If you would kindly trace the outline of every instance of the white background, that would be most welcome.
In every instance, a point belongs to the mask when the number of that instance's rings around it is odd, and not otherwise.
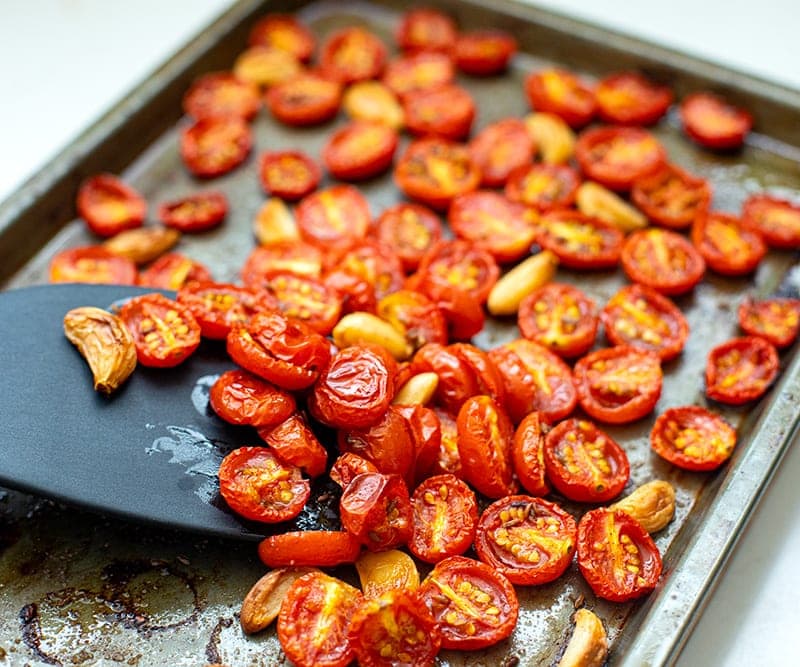
[[[0,201],[7,196],[214,17],[230,4],[230,0],[0,0]],[[783,463],[678,662],[683,667],[714,665],[747,665],[751,667],[798,664],[800,611],[794,597],[800,586],[800,453],[792,450]],[[583,18],[800,89],[800,24],[797,1],[783,0],[668,0],[635,2],[619,0],[538,0],[536,4]]]

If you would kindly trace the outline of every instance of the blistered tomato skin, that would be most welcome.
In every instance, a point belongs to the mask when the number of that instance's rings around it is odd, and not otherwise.
[[[340,513],[343,527],[357,538],[371,551],[383,551],[405,545],[411,537],[413,526],[412,511],[407,486],[399,475],[367,472],[360,474],[353,478],[345,488],[340,500]]]
[[[295,400],[291,395],[247,371],[241,370],[233,370],[224,372],[212,385],[209,396],[211,407],[220,418],[232,424],[261,427],[277,425],[292,415],[296,407]]]

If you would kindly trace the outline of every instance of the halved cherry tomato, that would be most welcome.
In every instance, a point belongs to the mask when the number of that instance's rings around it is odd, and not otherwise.
[[[197,120],[208,118],[233,117],[250,120],[257,114],[260,107],[260,101],[257,87],[239,79],[229,72],[216,72],[203,75],[194,81],[184,96],[183,101],[183,109],[186,114]]]
[[[342,524],[347,531],[354,535],[371,551],[382,551],[405,545],[411,537],[413,527],[412,512],[407,486],[400,475],[377,473],[361,473],[353,478],[345,488],[340,500],[340,513]]]
[[[330,36],[321,48],[320,57],[320,69],[325,76],[346,84],[376,78],[380,75],[386,63],[387,51],[381,40],[369,31],[361,27],[354,26],[341,29]]]
[[[294,17],[287,14],[269,14],[258,21],[253,27],[249,35],[248,44],[253,47],[258,45],[276,48],[292,54],[299,60],[305,62],[310,60],[315,47],[315,39],[312,32]]]
[[[390,61],[387,66],[383,76],[383,82],[396,94],[401,97],[409,93],[422,90],[436,88],[453,83],[455,76],[455,69],[451,58],[447,54],[431,51],[421,51],[408,55],[404,55]]]
[[[512,444],[512,461],[515,473],[520,483],[529,494],[537,497],[547,495],[550,491],[545,474],[544,451],[544,443],[546,431],[546,425],[542,423],[540,412],[535,411],[528,414],[520,423],[515,432]]]
[[[449,338],[453,340],[468,340],[481,331],[485,320],[482,304],[474,293],[450,283],[440,281],[429,273],[423,274],[417,274],[419,280],[415,288],[430,298],[444,315],[447,321]]]
[[[475,543],[478,558],[516,585],[540,585],[553,581],[562,575],[572,561],[577,535],[577,526],[571,515],[552,502],[525,495],[513,495],[498,500],[486,508],[479,520]]]
[[[145,199],[135,190],[112,174],[99,174],[84,181],[79,188],[76,204],[78,213],[85,221],[90,230],[100,236],[109,237],[125,230],[140,227],[145,219],[147,205]]]
[[[746,111],[730,104],[721,98],[710,93],[695,93],[685,98],[680,104],[680,114],[684,129],[693,140],[705,147],[718,150],[734,149],[741,146],[753,123],[752,116]]]
[[[502,406],[505,402],[505,396],[502,377],[488,354],[475,346],[468,343],[454,343],[448,346],[448,350],[464,363],[466,367],[473,375],[477,383],[478,393],[491,398],[498,404]]]
[[[382,298],[377,306],[376,314],[404,333],[406,338],[416,350],[429,343],[447,344],[447,323],[441,311],[434,303],[421,293],[408,290],[399,290]]]
[[[504,185],[512,172],[531,163],[534,155],[534,145],[523,121],[517,118],[507,118],[486,126],[471,140],[469,147],[472,158],[482,173],[481,184],[486,187],[500,187]]]
[[[607,502],[620,494],[628,481],[630,468],[626,453],[614,440],[591,422],[573,418],[559,423],[546,436],[544,456],[547,478],[560,493],[572,501],[597,503]]]
[[[130,260],[112,253],[101,245],[72,248],[59,252],[51,259],[49,267],[49,282],[54,283],[85,283],[133,285],[137,283],[137,269],[135,264]]]
[[[298,241],[287,241],[263,246],[256,247],[247,258],[241,270],[242,281],[248,286],[262,286],[271,276],[281,273],[287,273],[314,278],[320,277],[322,270],[322,251],[315,246]]]
[[[570,72],[559,69],[548,69],[530,74],[525,81],[525,91],[530,105],[535,111],[552,113],[560,117],[571,127],[576,129],[582,127],[590,122],[596,113],[597,105],[593,89],[587,84]]]
[[[274,86],[267,91],[265,101],[272,115],[281,122],[294,126],[306,126],[324,123],[335,116],[341,103],[342,87],[340,83],[312,73],[304,73]]]
[[[517,50],[517,43],[515,38],[509,33],[505,31],[484,29],[460,34],[457,39],[455,47],[455,61],[460,70],[468,74],[482,76],[502,73],[507,67],[509,62]]]
[[[207,282],[198,282],[182,287],[178,293],[177,300],[192,313],[200,326],[202,335],[207,338],[224,340],[235,325],[247,323],[256,313],[273,311],[278,305],[268,292],[254,287],[243,287],[231,284]]]
[[[194,194],[177,200],[163,203],[159,206],[158,213],[159,218],[165,225],[186,233],[205,231],[219,225],[227,215],[228,205],[227,199],[222,192],[212,191]]]
[[[666,152],[658,140],[647,131],[637,127],[612,126],[587,129],[579,137],[575,147],[575,154],[582,171],[591,179],[613,190],[620,191],[629,191],[636,180],[654,172],[666,162]]]
[[[736,276],[745,275],[754,271],[765,254],[767,249],[760,234],[751,228],[747,227],[735,216],[718,212],[707,212],[698,217],[692,226],[691,239],[703,257],[708,267],[717,272],[727,276]]]
[[[327,463],[327,452],[299,413],[295,413],[278,425],[273,427],[263,427],[258,430],[259,435],[272,449],[277,456],[284,462],[301,468],[311,477],[317,477],[324,473]]]
[[[770,247],[781,249],[800,249],[800,206],[792,202],[765,195],[753,195],[745,201],[742,212],[742,220],[745,225],[758,231]]]
[[[672,91],[666,86],[658,85],[636,72],[624,72],[606,77],[595,87],[595,97],[597,101],[599,114],[604,121],[611,124],[630,125],[653,125],[666,113],[673,100]]]
[[[796,339],[800,325],[800,299],[774,298],[758,300],[747,298],[740,305],[738,311],[738,319],[739,325],[749,336],[759,336],[765,339],[778,348],[787,347]]]
[[[118,314],[134,337],[138,360],[143,366],[162,367],[171,367],[179,364],[191,355],[200,344],[201,328],[188,308],[158,293],[153,293],[132,298],[121,307]]]
[[[398,188],[409,197],[422,202],[436,209],[445,209],[456,195],[476,190],[481,180],[480,170],[472,160],[467,147],[438,138],[427,138],[412,141],[396,166],[394,172],[394,179]]]
[[[281,604],[277,622],[277,634],[281,647],[289,660],[297,667],[345,667],[352,662],[355,655],[348,634],[352,618],[364,599],[359,590],[339,580],[321,572],[311,572],[295,580],[286,593]]]
[[[773,345],[763,338],[749,336],[732,339],[713,348],[709,353],[705,373],[706,393],[709,398],[726,404],[739,405],[757,399],[763,395],[777,376],[779,363],[777,351]]]
[[[341,269],[336,269],[325,273],[323,280],[324,285],[335,292],[342,303],[341,316],[355,312],[362,312],[375,313],[377,306],[377,299],[374,286],[364,278],[352,272]]]
[[[658,455],[682,469],[697,471],[715,470],[730,457],[736,444],[736,431],[717,415],[699,406],[684,406],[669,409],[657,418],[650,433],[651,447]]]
[[[378,175],[390,167],[398,144],[398,133],[390,127],[378,122],[355,121],[333,132],[323,149],[323,161],[330,174],[337,179],[349,181],[364,180]]]
[[[475,246],[486,250],[500,263],[512,262],[528,254],[536,233],[535,225],[538,216],[523,205],[510,201],[500,194],[492,191],[481,190],[460,195],[454,198],[449,209],[448,218],[451,228],[458,237],[473,242]]]
[[[402,99],[406,120],[406,128],[413,134],[420,136],[435,136],[453,140],[462,140],[469,134],[476,112],[476,107],[471,95],[464,89],[452,83],[434,88],[427,88],[407,93]]]
[[[505,194],[510,200],[534,207],[540,211],[546,211],[570,207],[574,202],[577,190],[580,184],[580,179],[575,169],[567,165],[557,164],[531,164],[517,169],[511,173],[505,186]]]
[[[364,238],[370,226],[369,204],[363,194],[351,185],[338,185],[311,193],[301,201],[296,210],[296,220],[302,236],[304,240],[325,250],[344,247],[354,240]]]
[[[180,153],[184,163],[193,175],[203,178],[212,178],[227,173],[241,164],[248,156],[252,147],[252,131],[245,121],[234,117],[224,118],[205,118],[184,129],[181,135]]]
[[[519,602],[513,586],[507,578],[484,563],[460,556],[452,556],[439,562],[417,590],[439,625],[444,648],[460,650],[476,650],[490,646],[510,636],[516,625],[519,609]]]
[[[353,241],[347,246],[339,251],[335,249],[328,253],[326,264],[332,268],[353,274],[367,281],[374,289],[376,298],[381,299],[401,288],[404,280],[404,275],[399,257],[390,248],[370,239]]]
[[[405,271],[415,271],[427,251],[441,238],[442,226],[438,216],[429,209],[418,204],[406,203],[400,203],[385,210],[378,219],[376,223],[376,236],[378,241],[392,249],[400,259]]]
[[[262,285],[276,300],[278,309],[286,316],[300,321],[314,331],[324,336],[330,333],[338,320],[341,312],[341,301],[338,295],[320,281],[312,278],[288,273],[279,273],[270,277]]]
[[[343,489],[347,487],[352,480],[359,474],[370,472],[379,472],[375,465],[362,457],[351,452],[344,452],[337,457],[329,472],[329,478]]]
[[[408,423],[412,435],[414,455],[414,466],[413,483],[410,488],[428,478],[432,473],[437,463],[441,447],[441,422],[438,416],[433,410],[421,405],[397,405],[396,409]]]
[[[401,50],[414,52],[419,51],[436,51],[444,53],[450,53],[455,45],[457,36],[457,26],[451,17],[444,13],[430,8],[411,9],[405,12],[395,34],[396,41]]]
[[[218,416],[229,423],[259,427],[272,427],[284,421],[292,415],[296,407],[295,401],[292,395],[246,370],[237,369],[224,372],[212,385],[209,396],[210,405]]]
[[[233,65],[233,73],[236,78],[260,89],[265,89],[294,77],[303,72],[303,66],[300,60],[290,52],[270,46],[255,45],[250,47],[238,55]]]
[[[592,417],[605,423],[620,424],[637,420],[652,411],[661,393],[663,377],[659,357],[654,353],[629,346],[619,346],[614,348],[598,350],[583,357],[575,364],[574,371],[575,382],[581,407]]]
[[[434,282],[455,287],[470,293],[481,303],[485,302],[491,289],[499,277],[499,267],[490,253],[466,241],[457,239],[439,242],[428,252],[421,262],[418,273]]]
[[[174,290],[179,290],[191,282],[211,282],[213,279],[208,269],[202,264],[177,252],[173,252],[161,256],[146,269],[141,272],[138,279],[138,284],[142,286]]]
[[[639,284],[622,287],[608,302],[602,312],[601,317],[608,340],[615,346],[626,345],[656,353],[662,361],[672,360],[682,351],[689,333],[689,327],[685,317],[674,303],[651,288]]]
[[[311,566],[330,567],[355,561],[361,550],[361,544],[357,538],[345,531],[308,530],[288,532],[267,537],[259,544],[258,553],[262,562],[270,568]]]
[[[318,165],[307,155],[300,151],[276,151],[263,153],[260,159],[259,170],[259,175],[263,189],[268,193],[286,200],[293,201],[300,199],[314,191],[317,187],[321,179],[321,171]]]
[[[623,245],[620,259],[624,271],[630,280],[644,285],[666,295],[678,295],[690,291],[701,279],[705,271],[705,261],[697,249],[683,236],[667,230],[651,228],[634,232],[628,236]]]
[[[415,561],[406,553],[397,549],[380,552],[366,552],[361,555],[355,564],[361,586],[365,597],[369,599],[377,598],[388,592],[396,590],[414,591],[419,585],[419,575]]]
[[[587,270],[604,269],[615,267],[619,260],[624,239],[623,233],[616,227],[611,224],[569,209],[551,211],[542,216],[537,232],[537,240],[540,245],[556,254],[561,264],[570,268]]]
[[[682,229],[689,226],[708,209],[711,200],[712,190],[707,180],[694,176],[672,164],[664,164],[659,170],[634,181],[631,196],[634,203],[656,224],[673,229]]]
[[[462,476],[458,445],[457,422],[455,417],[449,412],[440,408],[434,407],[433,410],[439,420],[441,436],[439,453],[437,459],[431,471],[434,474],[452,474],[459,478]]]
[[[241,447],[230,452],[221,462],[219,472],[220,493],[230,507],[238,514],[248,519],[268,523],[275,523],[291,519],[298,515],[304,506],[310,494],[310,483],[302,478],[298,467],[282,463],[268,447]]]
[[[405,120],[404,112],[396,95],[389,87],[378,81],[362,81],[347,87],[342,102],[343,108],[348,117],[354,121],[371,122],[381,123],[397,131],[401,130],[404,126]]]
[[[531,293],[523,299],[519,306],[518,315],[518,326],[523,337],[543,345],[556,354],[565,358],[571,358],[583,355],[592,347],[596,336],[598,324],[597,308],[595,302],[579,289],[571,285],[560,283],[549,283]]]

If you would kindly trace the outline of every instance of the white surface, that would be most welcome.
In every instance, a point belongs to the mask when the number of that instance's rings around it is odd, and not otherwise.
[[[3,0],[0,24],[0,197],[1,201],[228,4],[230,0],[140,0],[128,3],[110,0]],[[800,611],[792,596],[800,587],[800,490],[800,451],[790,451],[745,534],[680,659],[681,667],[714,665],[762,667],[800,663],[797,652]],[[795,2],[771,0],[755,4],[748,0],[677,0],[635,3],[621,0],[537,0],[537,4],[650,39],[800,89],[800,43]]]

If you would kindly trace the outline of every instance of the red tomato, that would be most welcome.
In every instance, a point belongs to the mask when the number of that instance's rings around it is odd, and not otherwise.
[[[343,527],[358,538],[370,551],[383,551],[405,545],[411,537],[412,529],[412,513],[408,491],[405,483],[399,475],[367,472],[360,474],[353,478],[345,488],[340,500],[340,514]]]
[[[681,235],[667,230],[651,228],[634,232],[628,236],[623,245],[620,259],[624,271],[630,280],[644,285],[666,295],[678,295],[690,291],[701,279],[705,271],[705,262],[698,250]]]
[[[138,279],[138,284],[145,287],[179,290],[191,282],[211,282],[213,278],[207,268],[202,264],[176,252],[162,255],[146,269],[141,272]]]
[[[392,249],[400,259],[405,271],[415,271],[427,251],[441,238],[442,226],[438,216],[425,206],[409,203],[401,203],[384,210],[376,223],[376,239],[382,244]]]
[[[452,284],[441,282],[430,274],[415,274],[421,278],[416,288],[430,298],[444,315],[447,321],[449,337],[453,340],[468,340],[482,330],[485,319],[482,304],[474,293]]]
[[[314,246],[298,241],[287,241],[264,246],[256,247],[247,258],[241,270],[242,281],[248,286],[262,286],[271,276],[281,273],[287,273],[314,278],[320,277],[322,270],[322,250]]]
[[[549,69],[530,74],[525,81],[525,91],[530,105],[535,111],[552,113],[560,117],[573,128],[579,128],[589,123],[596,113],[597,105],[593,89],[570,72],[559,69]]]
[[[305,505],[310,494],[310,483],[301,477],[300,468],[282,463],[268,447],[241,447],[228,453],[220,464],[219,473],[220,493],[230,507],[238,514],[250,520],[268,523],[275,523],[288,520],[297,516]]]
[[[257,87],[239,79],[229,72],[216,72],[203,75],[194,81],[183,97],[183,109],[186,114],[197,120],[208,118],[233,117],[250,120],[257,114],[261,104]]]
[[[180,151],[184,164],[193,175],[203,178],[212,178],[227,173],[241,164],[250,153],[253,141],[251,128],[243,120],[233,117],[225,118],[208,118],[200,120],[183,130],[181,136]]]
[[[387,53],[386,48],[379,38],[364,28],[354,26],[341,29],[330,36],[321,48],[320,59],[320,69],[325,76],[345,84],[376,78],[381,74],[386,62]]]
[[[516,625],[519,609],[519,603],[513,586],[506,577],[481,562],[460,556],[452,556],[439,562],[418,589],[419,594],[439,624],[444,648],[459,650],[477,650],[497,643],[511,635]]]
[[[505,396],[502,377],[494,363],[486,352],[468,343],[452,343],[447,349],[458,358],[474,376],[477,383],[478,393],[491,398],[501,406],[505,404]]]
[[[738,319],[739,325],[749,336],[760,336],[778,348],[787,347],[796,339],[800,325],[800,299],[774,298],[755,301],[747,297],[740,305],[738,311]]]
[[[651,288],[640,285],[631,285],[622,288],[610,299],[600,315],[608,340],[615,346],[629,346],[653,352],[663,361],[671,360],[681,353],[689,333],[689,327],[686,319],[674,303]]]
[[[317,187],[321,179],[321,171],[319,167],[309,156],[302,152],[289,150],[266,152],[262,154],[259,166],[259,175],[263,189],[268,193],[286,200],[293,201],[300,199],[314,191]]]
[[[330,333],[338,320],[341,312],[341,301],[338,295],[321,282],[312,278],[286,273],[278,273],[269,278],[263,286],[277,301],[277,307],[285,316],[298,320],[312,330],[324,336]]]
[[[315,39],[311,31],[290,15],[276,14],[269,14],[258,21],[253,27],[249,35],[248,44],[252,46],[264,46],[279,49],[292,54],[299,60],[305,62],[310,60],[315,47]]]
[[[464,72],[471,75],[483,76],[502,73],[517,50],[517,44],[516,39],[506,31],[485,29],[463,33],[458,37],[455,47],[455,60],[458,67]]]
[[[344,247],[354,240],[365,238],[369,228],[371,219],[367,200],[361,192],[349,185],[338,185],[315,192],[301,200],[296,210],[296,219],[301,235],[305,241],[324,250]]]
[[[373,287],[376,299],[381,299],[401,288],[404,281],[404,275],[399,257],[390,248],[370,239],[353,241],[345,249],[329,251],[326,263],[337,270],[347,272],[365,280]]]
[[[559,423],[547,434],[544,449],[544,458],[547,477],[558,492],[573,501],[597,503],[610,501],[621,493],[628,481],[630,470],[628,460],[624,450],[611,438],[591,422],[573,418]]]
[[[512,461],[515,473],[520,483],[529,494],[536,496],[543,496],[551,492],[545,476],[544,449],[544,441],[546,428],[539,413],[534,411],[528,414],[520,423],[515,432],[512,444]]]
[[[412,9],[405,12],[395,34],[396,41],[401,50],[414,52],[419,51],[436,51],[448,54],[452,52],[457,38],[457,26],[451,17],[444,13],[430,8]]]
[[[454,416],[446,410],[439,408],[434,408],[433,410],[439,420],[441,436],[440,443],[440,447],[437,459],[431,471],[434,474],[452,474],[459,478],[462,478],[460,458],[458,450],[458,445],[457,422]]]
[[[427,88],[407,93],[402,99],[406,120],[406,127],[413,134],[420,136],[434,136],[452,140],[462,140],[469,134],[476,112],[476,107],[471,95],[464,89],[451,83],[434,88]]]
[[[280,424],[274,427],[265,427],[258,430],[259,435],[272,449],[279,459],[290,465],[296,466],[303,469],[310,477],[318,477],[324,473],[327,465],[327,453],[325,449],[300,415],[296,412]]]
[[[712,195],[711,187],[706,179],[696,177],[671,164],[664,164],[661,168],[652,174],[640,178],[635,181],[631,192],[631,198],[647,217],[657,224],[673,229],[682,229],[691,225],[697,218],[708,210]]]
[[[233,424],[260,427],[274,426],[284,421],[292,415],[296,407],[295,401],[292,395],[247,371],[238,369],[224,372],[212,385],[209,396],[210,406],[221,419]]]
[[[398,413],[407,421],[412,436],[414,456],[414,469],[413,480],[416,485],[431,475],[438,461],[441,448],[441,423],[439,418],[433,410],[419,405],[406,405],[396,404]]]
[[[364,180],[379,175],[391,166],[398,141],[397,131],[388,126],[380,123],[367,121],[354,121],[340,128],[330,136],[323,150],[322,157],[326,168],[334,178],[349,181]]]
[[[572,561],[577,534],[575,519],[556,504],[538,498],[522,495],[506,497],[489,505],[480,517],[475,543],[478,558],[516,585],[540,585],[553,581],[562,575]]]
[[[406,290],[399,290],[384,297],[377,305],[376,314],[404,333],[406,338],[416,350],[429,343],[437,343],[443,345],[447,343],[447,323],[440,309],[422,293]]]
[[[717,212],[707,212],[696,219],[692,227],[691,236],[692,241],[703,257],[708,267],[717,272],[727,276],[737,276],[749,274],[754,271],[766,253],[766,246],[759,233],[746,226],[735,216]]]
[[[181,288],[176,299],[192,313],[200,326],[202,335],[207,338],[224,340],[235,325],[248,323],[256,313],[273,311],[276,307],[275,301],[267,291],[252,287],[242,287],[230,284],[207,282],[195,282]]]
[[[770,247],[781,249],[800,249],[800,206],[788,201],[765,195],[753,195],[745,201],[742,212],[742,220],[745,225],[759,232]]]
[[[383,76],[383,83],[400,97],[415,91],[436,88],[452,83],[455,77],[455,69],[451,58],[447,54],[431,51],[421,51],[416,53],[399,57],[389,62]]]
[[[709,398],[726,404],[739,405],[757,399],[763,395],[777,376],[779,362],[777,352],[774,346],[763,338],[749,336],[730,340],[715,347],[709,353],[705,372],[706,394]]]
[[[611,124],[630,125],[653,125],[666,113],[673,100],[672,91],[666,86],[658,85],[636,72],[624,72],[609,76],[600,81],[595,90],[599,114],[604,121]]]
[[[338,456],[331,468],[329,473],[330,479],[343,489],[347,487],[352,480],[359,474],[370,472],[379,472],[375,465],[360,456],[351,452],[344,452]]]
[[[216,191],[208,191],[195,194],[176,200],[164,203],[159,206],[158,213],[159,218],[166,226],[175,228],[184,233],[190,233],[204,231],[216,227],[224,220],[228,210],[228,203],[224,193]]]
[[[556,354],[565,358],[571,358],[583,355],[592,347],[596,336],[598,324],[597,309],[595,302],[579,289],[571,285],[560,283],[549,283],[533,291],[520,302],[518,313],[518,326],[523,337],[543,345]]]
[[[186,307],[157,293],[133,297],[121,307],[118,314],[133,336],[136,347],[138,362],[145,366],[158,367],[171,367],[179,364],[191,355],[199,345],[201,333],[200,327],[191,313]]]
[[[500,187],[504,185],[512,172],[531,163],[534,156],[534,145],[523,121],[517,118],[506,118],[486,126],[470,141],[469,148],[473,162],[477,165],[482,175],[481,185],[488,187]]]
[[[573,168],[567,165],[553,164],[532,164],[525,165],[511,173],[505,187],[505,194],[510,200],[534,207],[540,211],[546,211],[570,207],[574,202],[580,182],[579,176]]]
[[[312,73],[304,73],[269,88],[266,94],[265,101],[272,115],[281,122],[293,126],[304,126],[320,124],[329,120],[337,114],[342,99],[342,87],[340,83]]]
[[[374,286],[365,279],[351,272],[340,269],[337,269],[326,273],[323,280],[324,285],[336,293],[342,304],[341,315],[356,312],[364,312],[375,313],[377,306],[377,299]]]
[[[419,268],[419,274],[429,280],[440,284],[452,286],[468,292],[481,303],[485,302],[491,289],[499,277],[499,268],[491,253],[466,241],[457,239],[455,240],[441,241],[434,246],[423,259]]]
[[[85,221],[90,230],[100,236],[109,237],[125,230],[140,227],[146,215],[147,205],[143,197],[136,191],[111,174],[100,174],[87,179],[82,183],[78,192],[76,204],[78,213]]]
[[[710,93],[695,93],[685,98],[680,104],[680,114],[684,129],[688,136],[702,146],[717,150],[735,149],[741,146],[753,123],[752,116],[746,111],[729,104],[721,98]]]
[[[115,255],[102,246],[98,245],[72,248],[59,252],[51,259],[49,267],[49,282],[54,283],[85,283],[133,285],[137,283],[137,267],[130,259]]]
[[[730,457],[736,444],[736,431],[718,416],[699,406],[684,406],[669,409],[657,418],[650,434],[651,447],[657,454],[671,463],[683,469],[695,471],[715,470]]]
[[[569,209],[551,211],[542,216],[537,232],[537,241],[543,248],[551,250],[559,259],[560,263],[569,268],[587,270],[615,268],[620,258],[624,236],[618,228],[600,220]]]
[[[353,563],[361,552],[361,545],[357,538],[345,531],[308,530],[282,533],[265,538],[259,545],[258,554],[263,563],[271,568],[312,566],[331,567],[345,563]]]
[[[583,357],[575,364],[574,371],[575,382],[581,407],[592,417],[605,423],[618,424],[634,421],[650,413],[661,395],[663,374],[661,370],[659,357],[654,353],[629,346],[619,346],[614,348],[598,350]]]
[[[409,197],[428,205],[435,209],[445,209],[455,196],[475,190],[479,185],[481,178],[480,170],[472,160],[467,147],[438,138],[427,138],[412,141],[396,166],[394,172],[394,180],[398,188]]]

